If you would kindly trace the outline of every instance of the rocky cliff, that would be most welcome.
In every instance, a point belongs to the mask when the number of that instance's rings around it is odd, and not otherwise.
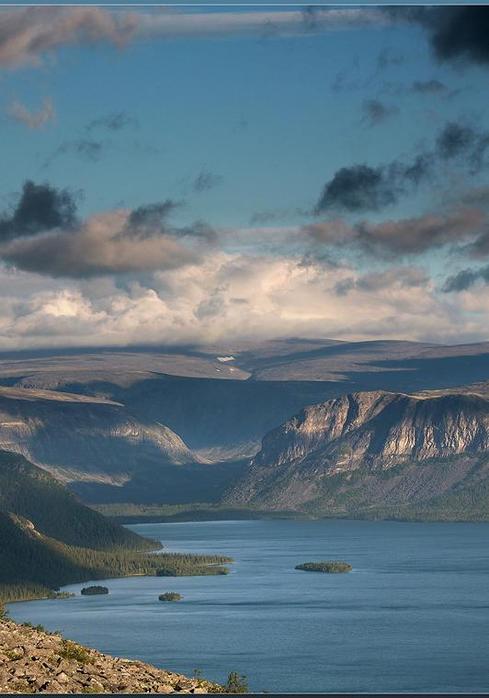
[[[121,404],[107,399],[36,389],[1,387],[0,392],[0,449],[18,452],[33,462],[46,468],[64,481],[91,480],[120,484],[130,479],[131,474],[143,464],[177,465],[194,462],[196,458],[178,435],[166,426],[156,421],[141,420],[135,417]]]
[[[325,511],[329,509],[350,512],[356,508],[424,501],[486,476],[486,457],[489,451],[489,401],[482,395],[474,393],[441,392],[412,395],[379,391],[350,394],[307,408],[264,437],[261,450],[251,462],[245,477],[227,494],[226,501],[236,503],[249,503],[275,508],[303,508],[309,506]]]
[[[212,693],[224,692],[221,686],[199,678],[190,679],[184,676],[154,667],[139,661],[112,657],[63,639],[59,634],[51,634],[39,629],[20,625],[7,620],[0,620],[0,693],[52,693],[56,694],[109,693]]]

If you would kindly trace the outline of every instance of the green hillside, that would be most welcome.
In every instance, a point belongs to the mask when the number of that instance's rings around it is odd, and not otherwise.
[[[48,473],[34,465],[21,455],[5,451],[0,451],[0,511],[15,513],[33,522],[38,531],[69,545],[101,549],[112,549],[116,547],[131,549],[155,549],[155,544],[112,522],[101,515],[78,502],[71,493]]]
[[[159,543],[140,537],[81,504],[54,478],[19,455],[0,451],[0,601],[32,598],[54,594],[53,590],[67,584],[105,578],[147,574],[167,576],[222,574],[228,571],[222,565],[231,560],[220,556],[181,555],[173,553],[153,554],[146,551],[161,547]]]

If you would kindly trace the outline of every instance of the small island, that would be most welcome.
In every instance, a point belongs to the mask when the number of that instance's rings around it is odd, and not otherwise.
[[[102,586],[98,586],[93,586],[87,587],[81,589],[81,595],[98,595],[109,594],[109,591],[107,587]]]
[[[296,566],[295,569],[305,571],[328,573],[346,573],[351,571],[352,567],[350,564],[343,561],[332,560],[330,561],[308,562]]]
[[[159,601],[170,602],[180,601],[184,597],[178,593],[174,592],[167,592],[158,596],[159,600]]]

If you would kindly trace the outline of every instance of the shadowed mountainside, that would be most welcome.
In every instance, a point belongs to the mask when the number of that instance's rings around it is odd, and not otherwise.
[[[145,540],[127,529],[112,523],[107,519],[81,504],[67,489],[46,471],[32,464],[21,455],[0,450],[0,511],[12,513],[31,521],[39,532],[69,545],[90,547],[96,549],[111,549],[117,547],[139,549],[145,546]]]

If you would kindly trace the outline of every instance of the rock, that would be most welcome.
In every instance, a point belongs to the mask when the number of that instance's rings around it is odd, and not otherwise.
[[[148,665],[139,661],[115,658],[90,649],[80,647],[80,660],[63,658],[61,654],[66,647],[66,643],[60,635],[51,635],[35,628],[18,625],[8,620],[0,620],[0,694],[13,693],[56,693],[69,694],[92,693],[194,693],[223,693],[222,686],[200,679],[192,679]]]

